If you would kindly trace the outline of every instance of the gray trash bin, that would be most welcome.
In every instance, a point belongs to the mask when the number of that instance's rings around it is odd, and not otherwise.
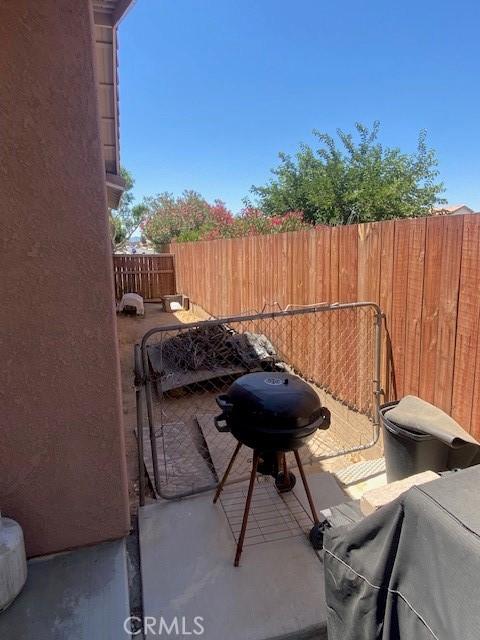
[[[392,402],[380,406],[380,413],[383,430],[385,463],[388,482],[393,482],[427,470],[437,471],[443,471],[447,469],[449,446],[435,437],[402,427],[390,421],[386,415],[399,402]]]
[[[473,464],[480,451],[478,442],[447,414],[437,407],[414,396],[406,396],[402,400],[385,404],[380,407],[380,415],[383,429],[387,479],[390,482],[402,479],[414,474],[429,470],[439,472],[457,467],[465,468]]]

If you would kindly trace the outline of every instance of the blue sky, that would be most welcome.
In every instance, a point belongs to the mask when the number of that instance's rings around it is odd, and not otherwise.
[[[382,143],[414,152],[419,129],[427,128],[429,145],[437,150],[441,176],[447,188],[446,197],[450,203],[465,202],[480,211],[480,5],[477,1],[411,0],[192,0],[138,0],[120,25],[120,108],[122,164],[134,173],[137,199],[166,190],[178,194],[185,189],[196,189],[208,199],[221,198],[236,212],[252,184],[264,184],[277,160],[278,151],[294,152],[301,141],[313,142],[311,132],[314,128],[334,134],[337,127],[350,130],[356,120],[368,124],[380,119]]]

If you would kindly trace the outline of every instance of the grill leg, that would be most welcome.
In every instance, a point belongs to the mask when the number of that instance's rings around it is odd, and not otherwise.
[[[277,466],[279,470],[275,478],[275,485],[279,493],[285,493],[291,491],[295,485],[296,478],[295,478],[294,474],[288,471],[288,467],[286,455],[285,453],[277,453]],[[280,468],[284,469],[280,472]]]
[[[312,514],[315,525],[319,523],[319,519],[316,510],[314,502],[307,482],[303,467],[298,450],[295,450],[294,453],[297,464],[301,477],[302,481]]]
[[[282,458],[283,468],[284,478],[287,479],[288,477],[288,468],[286,455],[284,452]]]
[[[259,452],[254,451],[252,467],[248,491],[240,534],[237,546],[234,564],[235,568],[239,566],[239,562],[242,551],[248,520],[249,513],[256,475],[259,458]]]
[[[216,503],[223,489],[225,483],[233,466],[235,460],[239,451],[243,445],[239,442],[238,442],[225,472],[217,488],[213,501],[213,503]]]

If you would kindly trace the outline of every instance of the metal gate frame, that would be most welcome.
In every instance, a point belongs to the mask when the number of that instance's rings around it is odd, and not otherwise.
[[[160,497],[168,500],[176,499],[211,490],[214,486],[207,486],[177,494],[173,496],[164,492],[160,478],[152,407],[153,403],[152,392],[153,377],[150,372],[147,349],[150,338],[156,334],[209,326],[213,327],[243,321],[276,319],[286,317],[319,313],[345,309],[371,308],[374,314],[374,356],[373,369],[374,373],[373,386],[374,410],[372,418],[373,429],[373,437],[368,443],[346,449],[320,459],[328,459],[365,450],[375,446],[379,439],[379,414],[380,398],[384,392],[381,384],[382,328],[384,315],[379,305],[373,302],[356,302],[350,303],[314,304],[300,307],[289,305],[283,310],[229,316],[187,323],[177,323],[153,328],[146,332],[140,343],[135,345],[134,354],[137,430],[139,481],[139,502],[142,507],[145,502],[145,490],[146,482],[144,456],[144,441],[143,430],[145,416],[143,406],[145,402],[154,478],[154,488]]]

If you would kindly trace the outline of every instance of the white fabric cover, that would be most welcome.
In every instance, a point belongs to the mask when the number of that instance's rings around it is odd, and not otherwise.
[[[118,311],[120,312],[124,311],[125,307],[134,307],[136,310],[136,315],[144,315],[144,304],[143,299],[140,295],[133,293],[127,293],[123,295],[123,296],[118,306]]]

